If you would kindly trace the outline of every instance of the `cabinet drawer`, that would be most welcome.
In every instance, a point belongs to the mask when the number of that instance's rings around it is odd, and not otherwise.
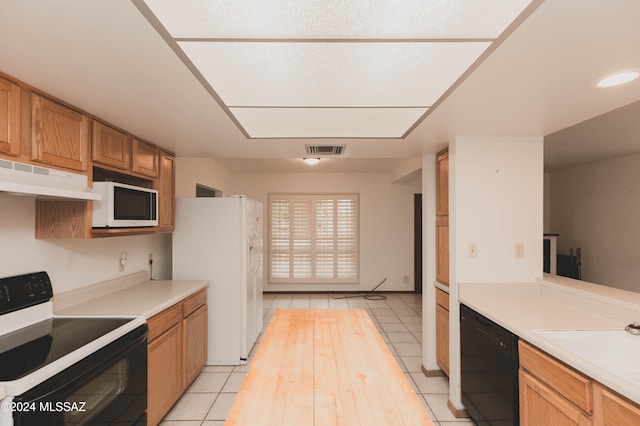
[[[519,341],[519,351],[520,367],[528,371],[539,380],[546,384],[586,413],[591,414],[593,409],[592,392],[592,384],[590,379],[582,375],[551,357],[540,351],[523,341]]]
[[[438,289],[436,289],[436,304],[441,306],[444,308],[448,311],[449,309],[449,294],[442,290]]]
[[[184,300],[183,305],[182,316],[186,318],[190,314],[201,306],[205,304],[207,299],[206,290],[202,290]]]
[[[182,319],[182,313],[181,304],[177,304],[154,316],[148,320],[149,333],[148,336],[148,341],[151,342],[166,331],[176,324],[178,324]]]

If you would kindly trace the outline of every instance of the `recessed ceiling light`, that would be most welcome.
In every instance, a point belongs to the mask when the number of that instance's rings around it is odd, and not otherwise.
[[[310,165],[314,165],[319,163],[320,162],[320,158],[303,158],[303,160],[306,164]]]
[[[601,79],[596,83],[596,86],[602,88],[615,86],[627,83],[632,81],[640,77],[640,72],[636,71],[626,71],[607,76]]]

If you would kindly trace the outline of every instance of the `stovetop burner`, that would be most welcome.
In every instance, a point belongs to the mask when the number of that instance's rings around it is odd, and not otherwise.
[[[7,381],[16,380],[29,374],[37,369],[41,368],[74,351],[132,320],[128,318],[70,317],[54,317],[4,335],[0,336],[0,381]]]
[[[46,272],[37,272],[18,276],[0,278],[0,385],[8,396],[18,396],[37,386],[113,342],[145,324],[144,318],[135,316],[127,317],[93,316],[57,316],[53,314],[53,305],[51,300],[53,293],[50,278]],[[0,410],[0,425],[2,420]]]

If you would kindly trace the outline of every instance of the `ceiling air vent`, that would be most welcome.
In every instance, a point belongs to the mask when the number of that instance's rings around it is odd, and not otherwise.
[[[342,155],[347,145],[305,145],[307,154],[310,155],[326,155],[330,156],[331,155],[335,156]]]

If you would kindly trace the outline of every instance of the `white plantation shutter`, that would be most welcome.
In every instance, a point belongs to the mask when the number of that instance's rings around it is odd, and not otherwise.
[[[358,194],[269,194],[269,202],[270,250],[269,254],[270,274],[270,283],[353,283],[358,281],[359,238],[358,233]]]

